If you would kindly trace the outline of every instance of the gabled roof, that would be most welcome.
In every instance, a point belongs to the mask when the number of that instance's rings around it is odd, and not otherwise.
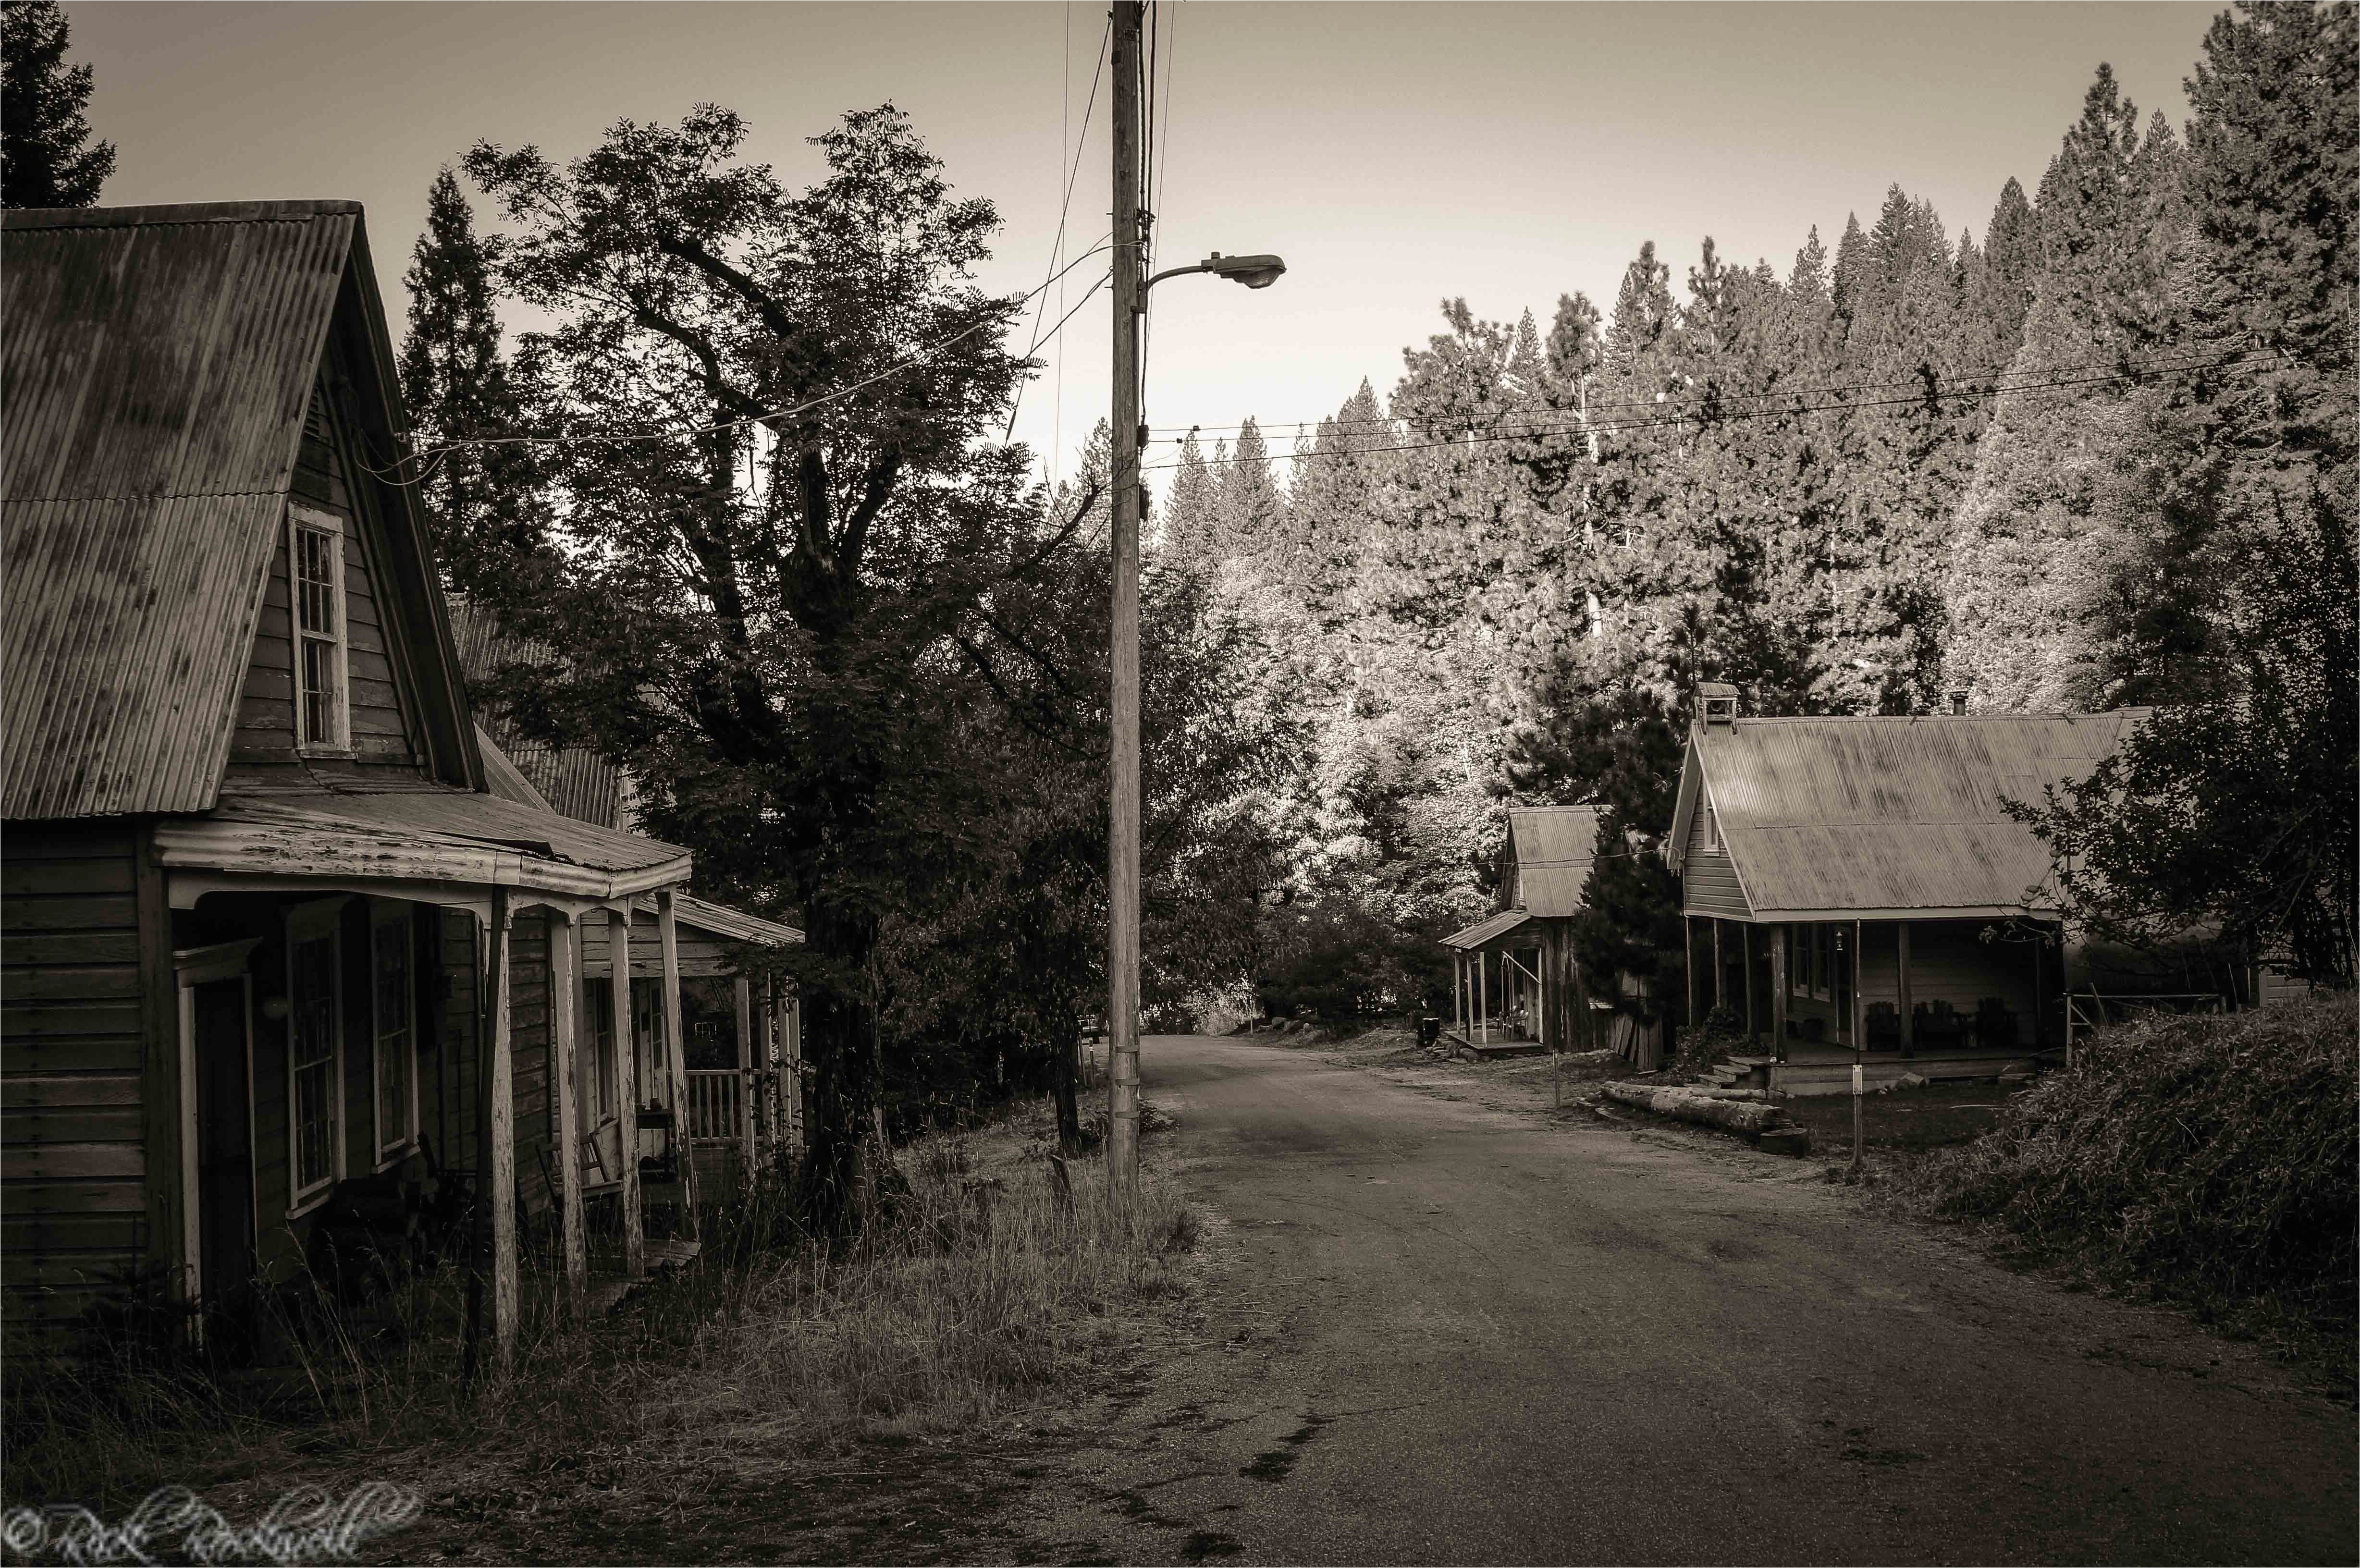
[[[2048,785],[2083,779],[2148,711],[2123,710],[2101,714],[1986,714],[1899,717],[1744,719],[1692,727],[1666,857],[1675,872],[1681,870],[1695,813],[1708,791],[1724,844],[1755,917],[1780,920],[1998,915],[2047,907],[2048,851],[2027,827],[2006,815],[2005,800],[2038,800]]]
[[[1510,808],[1509,816],[1510,852],[1516,864],[1519,906],[1538,918],[1565,918],[1579,911],[1595,855],[1600,807],[1591,805]]]
[[[505,715],[479,704],[476,719],[515,767],[552,809],[583,821],[617,828],[624,824],[622,770],[586,747],[556,747],[525,737]],[[554,661],[554,652],[544,646],[503,633],[491,611],[455,593],[447,601],[463,675],[471,684],[490,681],[503,665]]]
[[[5,212],[0,231],[0,551],[8,597],[0,636],[0,712],[7,740],[0,815],[14,819],[205,811],[217,797],[311,393],[333,333],[349,348],[363,434],[373,450],[391,454],[403,430],[391,352],[356,202],[283,201]],[[388,596],[416,654],[433,769],[444,781],[472,788],[481,778],[414,495],[403,486],[376,485],[390,539]]]

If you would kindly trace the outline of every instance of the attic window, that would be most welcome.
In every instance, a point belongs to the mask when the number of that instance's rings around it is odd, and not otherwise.
[[[299,506],[290,507],[290,574],[296,685],[296,725],[299,746],[307,751],[342,751],[348,744],[347,650],[343,597],[343,523],[335,515]]]
[[[1703,811],[1702,836],[1702,848],[1709,852],[1719,852],[1722,846],[1716,812],[1710,803],[1706,803]]]

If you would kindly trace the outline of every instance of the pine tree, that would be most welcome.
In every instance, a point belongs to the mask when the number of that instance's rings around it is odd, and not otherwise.
[[[1831,292],[1837,316],[1848,321],[1852,313],[1859,273],[1865,261],[1866,239],[1855,214],[1848,214],[1846,226],[1838,245],[1831,277]]]
[[[1195,428],[1183,439],[1153,535],[1155,554],[1171,562],[1202,568],[1209,564],[1217,519],[1215,471],[1208,464]]]
[[[70,24],[56,0],[11,0],[0,9],[0,204],[11,209],[85,207],[94,204],[115,165],[115,149],[111,142],[93,142],[85,111],[93,91],[93,72],[88,64],[68,68],[63,62],[70,40]]]
[[[448,167],[430,186],[427,228],[417,243],[405,280],[411,300],[399,369],[416,446],[424,452],[448,442],[524,434],[523,410],[501,349],[501,328],[495,310],[490,251],[475,234],[472,208]],[[460,592],[517,589],[517,575],[542,546],[546,525],[533,449],[518,445],[456,449],[424,460],[421,487],[446,586]]]

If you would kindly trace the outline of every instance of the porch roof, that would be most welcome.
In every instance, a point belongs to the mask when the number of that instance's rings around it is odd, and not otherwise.
[[[1530,911],[1521,909],[1513,909],[1496,914],[1442,939],[1444,945],[1462,951],[1478,950],[1512,932],[1535,918]]]
[[[692,867],[689,851],[660,841],[586,823],[489,795],[429,788],[370,793],[316,790],[224,796],[215,810],[204,816],[160,822],[155,834],[159,861],[167,867],[267,876],[374,881],[434,882],[514,887],[600,900],[620,898],[686,880]]]

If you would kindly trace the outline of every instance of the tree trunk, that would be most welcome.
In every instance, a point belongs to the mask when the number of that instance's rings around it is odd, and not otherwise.
[[[1068,1010],[1060,1010],[1053,1037],[1054,1079],[1059,1149],[1066,1155],[1082,1153],[1081,1134],[1078,1114],[1078,1054],[1080,1037],[1078,1019]]]
[[[874,1189],[869,1152],[878,1085],[873,1002],[866,993],[865,980],[878,935],[874,919],[834,911],[814,901],[807,920],[806,941],[812,952],[833,961],[835,975],[850,977],[848,988],[839,980],[807,986],[804,995],[804,1050],[811,1070],[803,1202],[812,1228],[822,1235],[847,1235],[858,1228]]]

